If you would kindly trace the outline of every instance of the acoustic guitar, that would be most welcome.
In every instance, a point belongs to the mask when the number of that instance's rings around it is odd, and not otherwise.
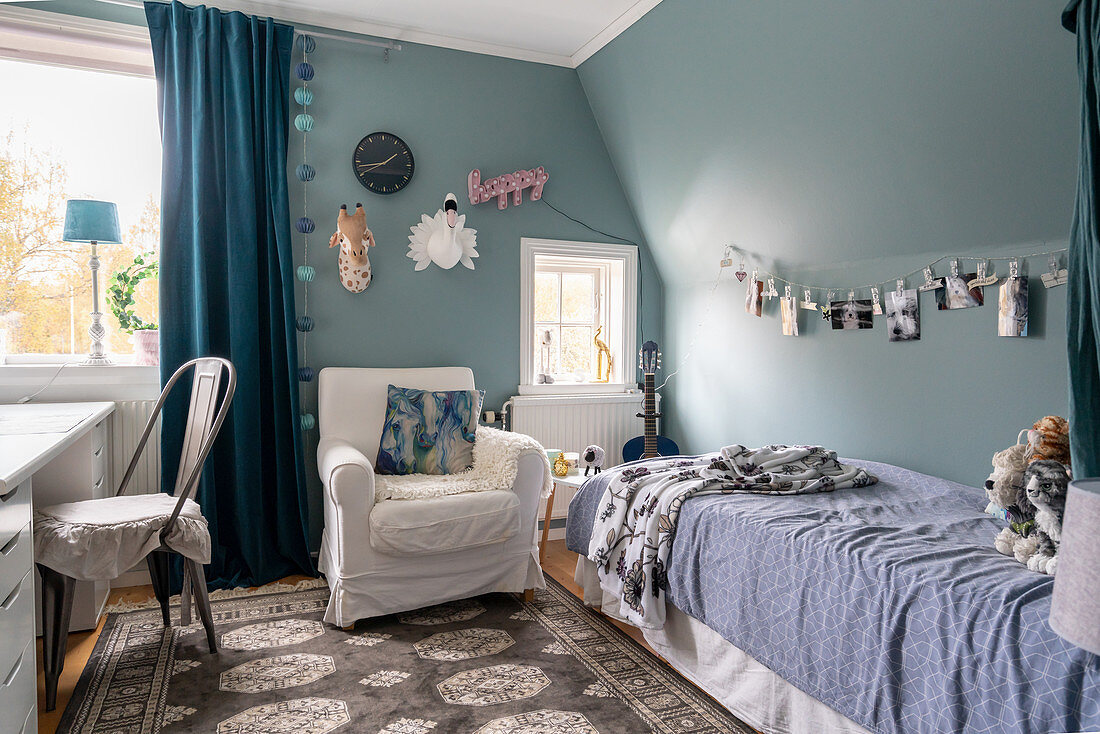
[[[644,375],[644,393],[643,412],[636,415],[643,418],[644,434],[631,439],[623,446],[622,453],[624,462],[663,456],[671,456],[679,454],[677,443],[657,432],[657,419],[663,416],[655,411],[655,374],[661,366],[661,354],[656,343],[647,340],[639,351],[639,367]]]

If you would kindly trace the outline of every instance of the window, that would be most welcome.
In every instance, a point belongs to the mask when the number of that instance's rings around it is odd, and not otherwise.
[[[156,260],[159,243],[160,162],[161,156],[155,81],[149,69],[130,61],[141,58],[134,39],[113,40],[110,47],[95,42],[91,21],[71,20],[81,27],[61,40],[44,36],[39,15],[26,9],[0,8],[13,25],[3,25],[4,59],[0,59],[0,97],[8,101],[0,112],[0,362],[6,353],[10,362],[42,362],[84,357],[89,348],[88,330],[92,303],[89,245],[61,241],[67,198],[96,198],[117,203],[123,243],[99,245],[99,306],[107,332],[106,350],[114,358],[134,353],[129,334],[123,332],[105,297],[113,274],[133,264],[137,256],[150,254]],[[155,278],[146,278],[136,287],[133,312],[144,321],[158,322],[158,286]],[[82,48],[88,49],[86,65],[79,54]],[[104,56],[127,57],[117,63]]]
[[[637,251],[635,246],[525,239],[522,243],[521,372],[520,393],[559,392],[620,391],[634,381],[633,358],[636,345]]]

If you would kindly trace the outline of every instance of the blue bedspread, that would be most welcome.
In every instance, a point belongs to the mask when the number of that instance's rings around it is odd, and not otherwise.
[[[668,565],[669,603],[706,624],[794,685],[874,732],[1070,732],[1100,730],[1100,659],[1059,638],[1048,625],[1053,578],[1032,572],[992,548],[1000,524],[982,512],[987,500],[984,491],[889,465],[845,459],[881,478],[873,487],[799,496],[728,495],[692,498],[684,505]],[[570,550],[586,555],[597,506],[614,469],[586,483],[570,503],[566,542]]]

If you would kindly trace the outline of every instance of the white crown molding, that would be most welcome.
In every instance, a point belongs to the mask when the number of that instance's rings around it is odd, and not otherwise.
[[[571,57],[571,66],[576,68],[629,28],[634,23],[659,4],[662,0],[638,0],[638,1],[575,52]]]

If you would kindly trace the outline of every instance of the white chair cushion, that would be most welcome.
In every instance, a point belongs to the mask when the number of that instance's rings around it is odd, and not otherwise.
[[[163,493],[114,497],[53,505],[34,512],[34,548],[36,561],[77,580],[111,580],[129,570],[161,545],[160,532],[165,527],[177,501],[175,497]],[[211,541],[207,523],[198,504],[188,498],[165,544],[180,554],[204,564],[210,561]]]
[[[387,500],[378,502],[369,514],[370,544],[375,551],[392,555],[425,555],[448,552],[503,542],[514,536],[518,531],[520,523],[520,501],[513,491],[494,490],[481,492],[411,500]]]

